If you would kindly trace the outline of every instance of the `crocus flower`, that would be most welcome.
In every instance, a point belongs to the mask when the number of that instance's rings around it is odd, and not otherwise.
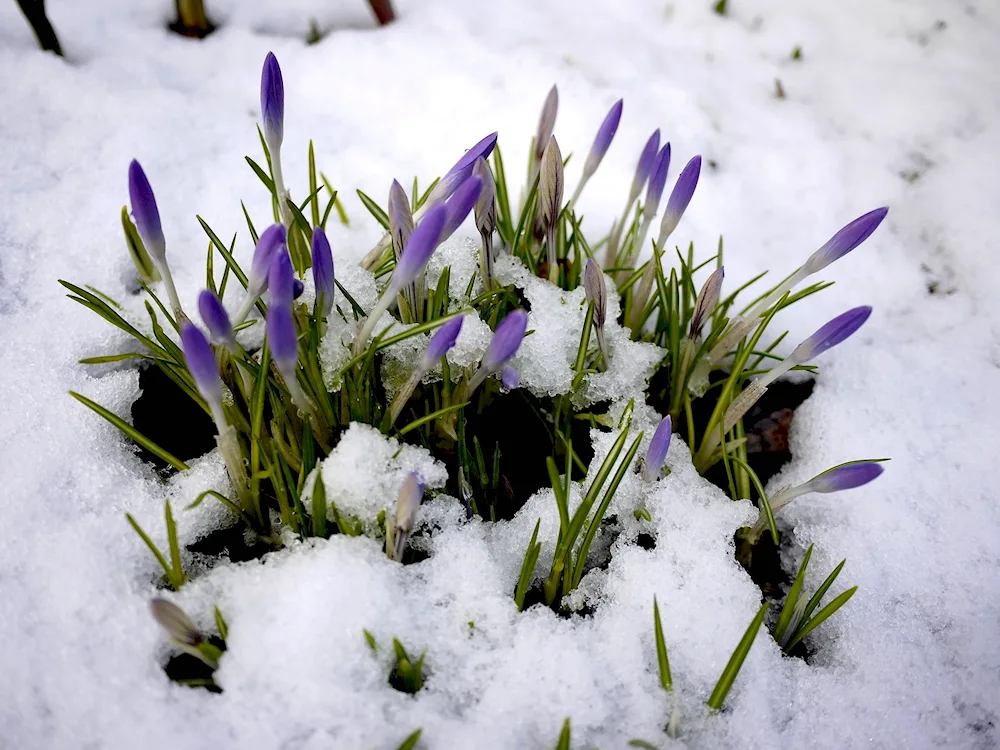
[[[853,250],[871,235],[884,219],[888,211],[888,207],[882,207],[869,212],[854,220],[840,230],[820,248],[813,253],[802,267],[808,275],[821,270]]]
[[[508,314],[498,325],[496,329],[478,370],[469,383],[469,396],[489,376],[504,366],[516,353],[520,346],[526,332],[528,316],[524,310],[518,309]]]
[[[298,299],[304,292],[305,287],[303,282],[295,277],[292,284],[292,299]]]
[[[538,192],[538,214],[537,221],[545,234],[549,269],[549,280],[554,283],[558,278],[558,269],[556,253],[556,239],[558,231],[558,220],[562,207],[564,176],[564,168],[562,156],[555,136],[551,136],[542,156],[540,178]]]
[[[666,458],[672,436],[672,423],[669,415],[661,420],[656,429],[648,447],[642,473],[644,481],[651,482],[658,478]]]
[[[188,321],[181,326],[181,343],[187,367],[199,391],[210,407],[217,422],[222,413],[223,388],[215,356],[211,346],[202,331]]]
[[[284,226],[280,224],[273,224],[261,233],[256,244],[247,281],[246,295],[238,311],[233,317],[234,325],[238,325],[244,321],[258,298],[268,287],[268,275],[273,257],[280,249],[284,248],[286,241],[286,231]]]
[[[505,366],[503,369],[501,379],[503,391],[508,392],[515,389],[520,385],[520,376],[517,370],[510,366]]]
[[[616,133],[621,117],[623,106],[623,100],[619,99],[611,108],[602,122],[583,167],[582,176],[569,203],[570,210],[575,205],[585,185],[596,171],[604,157]]]
[[[474,166],[473,175],[480,179],[482,187],[475,205],[475,219],[477,228],[484,237],[491,237],[496,228],[496,208],[495,197],[496,191],[494,178],[491,170],[484,159],[478,158]]]
[[[432,336],[418,369],[425,374],[436,365],[455,344],[462,327],[465,315],[454,318],[443,325]]]
[[[656,129],[648,139],[639,158],[629,195],[629,203],[625,214],[640,194],[642,189],[649,177],[659,152],[660,136],[660,130]]]
[[[398,260],[414,229],[414,224],[409,201],[403,188],[397,180],[393,180],[390,190],[388,204],[388,215],[394,256]]]
[[[272,257],[268,275],[269,301],[269,307],[290,307],[294,296],[294,272],[288,252],[280,248]]]
[[[701,155],[696,155],[688,163],[681,172],[668,200],[666,209],[661,222],[657,245],[662,247],[666,240],[676,228],[692,197],[696,188],[700,174],[701,164]]]
[[[282,376],[291,375],[293,380],[298,355],[297,342],[297,335],[290,308],[273,305],[268,308],[267,321],[267,337],[273,360]]]
[[[487,159],[495,147],[498,133],[494,132],[485,137],[467,151],[445,175],[434,188],[423,206],[429,206],[441,201],[447,200],[455,191],[472,173],[476,160],[480,158]]]
[[[536,164],[540,163],[545,149],[553,133],[558,110],[558,93],[557,86],[553,85],[546,97],[540,116],[535,141],[534,159]]]
[[[850,310],[838,316],[823,326],[811,336],[797,346],[788,357],[752,382],[730,405],[724,415],[723,423],[726,433],[744,415],[763,394],[771,383],[793,367],[811,360],[845,340],[858,330],[870,316],[873,309],[869,306],[861,306]]]
[[[316,297],[315,306],[318,315],[322,318],[327,317],[332,310],[334,299],[334,284],[335,280],[334,265],[331,247],[325,233],[321,227],[316,227],[313,232],[312,243],[312,270]]]
[[[607,303],[607,294],[604,275],[596,261],[591,258],[587,262],[584,272],[584,282],[586,298],[594,304],[594,329],[598,340],[598,344],[602,357],[602,367],[606,370],[610,363],[609,353],[606,341],[604,326],[606,321]]]
[[[270,150],[281,146],[283,138],[284,91],[282,74],[277,60],[273,53],[269,52],[265,58],[261,78],[261,108],[264,136]]]
[[[196,647],[204,641],[203,637],[188,615],[178,606],[166,599],[157,597],[153,599],[150,604],[151,615],[173,641],[182,646]]]
[[[695,341],[700,335],[704,324],[718,303],[724,276],[724,267],[720,266],[708,277],[697,297],[695,306],[690,325],[689,338]]]
[[[387,534],[387,544],[391,542],[391,549],[387,549],[394,560],[401,561],[408,540],[412,533],[418,509],[422,499],[425,488],[417,475],[411,472],[403,483],[397,498],[394,529],[392,534]]]
[[[202,320],[208,329],[213,342],[218,345],[235,346],[235,337],[232,325],[226,310],[216,294],[207,289],[199,293],[198,306]]]
[[[482,190],[483,184],[479,176],[471,175],[459,186],[445,204],[447,211],[445,224],[442,230],[438,243],[442,242],[450,237],[464,221],[475,205]]]
[[[155,261],[162,263],[165,258],[165,242],[156,200],[149,182],[141,166],[137,160],[132,160],[129,169],[129,191],[135,225],[147,250]]]
[[[633,265],[641,253],[646,237],[662,196],[670,163],[671,149],[669,141],[658,153],[651,172],[647,186],[646,198],[642,208],[642,222],[628,258],[627,265]]]

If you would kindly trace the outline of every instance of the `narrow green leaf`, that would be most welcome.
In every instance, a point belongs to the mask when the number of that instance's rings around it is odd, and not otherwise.
[[[168,580],[173,587],[174,582],[171,568],[166,558],[151,539],[140,526],[131,514],[126,513],[126,519],[147,546],[163,569]]]
[[[823,608],[811,619],[802,627],[797,631],[795,635],[785,648],[785,652],[788,653],[812,631],[830,617],[845,604],[854,594],[859,587],[854,586],[839,595]]]
[[[178,542],[177,530],[169,500],[165,501],[165,521],[172,572],[171,576],[175,589],[179,588],[186,579],[182,569],[179,541]]]
[[[780,645],[785,639],[785,634],[792,622],[792,618],[802,590],[809,560],[813,550],[813,545],[810,545],[800,565],[792,585],[787,595],[774,630],[775,639]]]
[[[361,190],[357,188],[356,192],[365,207],[379,223],[388,231],[390,227],[388,216],[385,211],[380,208],[376,202]]]
[[[327,509],[325,485],[323,481],[321,472],[317,472],[317,476],[312,495],[312,529],[314,537],[323,538],[327,538]]]
[[[398,750],[413,750],[420,738],[422,733],[422,729],[417,729],[404,740],[399,747]]]
[[[672,690],[672,679],[670,671],[667,650],[663,633],[661,619],[657,601],[654,595],[654,629],[657,657],[661,686],[668,692]]]
[[[399,431],[400,436],[404,435],[414,430],[427,423],[435,420],[450,413],[454,412],[467,406],[470,402],[466,401],[444,407],[422,417],[408,424]]]
[[[518,611],[522,611],[525,597],[532,580],[538,557],[541,550],[541,544],[536,542],[540,527],[540,519],[538,519],[524,557],[515,592],[515,601]]]
[[[762,624],[770,604],[765,602],[761,607],[733,653],[711,695],[706,704],[713,710],[721,710],[726,697],[734,682],[750,650]]]

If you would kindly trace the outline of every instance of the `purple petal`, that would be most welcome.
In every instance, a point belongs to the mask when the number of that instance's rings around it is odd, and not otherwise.
[[[316,309],[321,317],[327,317],[332,310],[334,298],[335,272],[331,247],[325,233],[321,227],[316,227],[313,232],[312,245],[312,269],[316,298]]]
[[[520,346],[526,332],[528,317],[527,312],[521,309],[516,309],[510,313],[498,324],[482,362],[482,366],[489,372],[494,372],[513,357]]]
[[[390,284],[397,291],[417,278],[423,270],[430,257],[438,246],[448,213],[447,206],[438,204],[430,209],[414,230],[395,268]]]
[[[669,415],[661,420],[656,429],[648,447],[642,473],[644,479],[649,482],[653,481],[658,478],[668,452],[672,433],[672,423]]]
[[[147,250],[153,258],[162,261],[165,256],[165,242],[158,209],[153,191],[143,170],[137,160],[132,160],[129,169],[129,191],[133,217],[138,231]]]
[[[294,273],[288,252],[284,250],[280,250],[273,256],[268,275],[269,298],[268,303],[269,307],[282,307],[290,309],[294,295]]]
[[[209,331],[213,342],[219,345],[232,345],[236,342],[230,319],[222,303],[214,292],[206,289],[200,293],[198,301],[199,314]]]
[[[875,231],[885,217],[888,211],[888,207],[882,207],[869,212],[851,222],[840,230],[808,259],[804,265],[809,273],[814,273],[824,268],[856,248]]]
[[[691,159],[681,172],[668,200],[666,210],[661,223],[660,236],[663,242],[675,230],[691,200],[695,191],[699,179],[702,160],[700,154]]]
[[[871,306],[861,306],[850,310],[838,316],[823,326],[807,339],[800,344],[792,353],[791,357],[797,362],[805,362],[813,359],[824,352],[847,339],[863,325],[872,312]]]
[[[482,181],[482,187],[475,205],[475,219],[477,227],[481,234],[492,236],[496,226],[495,181],[491,170],[485,160],[481,158],[476,160],[474,167],[473,174]]]
[[[260,235],[254,251],[248,282],[248,292],[262,293],[267,288],[269,271],[274,254],[286,244],[286,229],[280,224],[274,224],[269,227]]]
[[[604,119],[599,129],[585,164],[584,173],[591,174],[597,169],[608,149],[616,133],[623,110],[623,100],[619,99],[612,107]]]
[[[486,159],[491,154],[496,143],[498,134],[494,132],[484,138],[466,152],[442,179],[433,192],[434,200],[446,200],[457,188],[463,182],[471,175],[475,163],[478,158]]]
[[[421,366],[424,371],[431,369],[455,344],[462,327],[464,320],[464,314],[441,325],[432,337],[425,352]]]
[[[585,293],[588,300],[594,303],[594,323],[599,327],[604,327],[606,320],[607,295],[604,275],[598,263],[592,258],[586,262],[584,274]]]
[[[411,472],[407,477],[400,490],[397,498],[395,524],[395,547],[393,551],[396,561],[401,560],[406,543],[412,533],[417,513],[424,493],[425,487],[416,474]]]
[[[267,341],[273,360],[282,374],[293,372],[297,363],[298,351],[297,334],[291,311],[289,307],[271,305],[268,309],[267,316]]]
[[[558,110],[558,88],[554,84],[547,95],[541,112],[535,139],[535,156],[536,162],[541,160],[541,156],[553,133]]]
[[[305,289],[304,282],[296,278],[293,281],[293,291],[292,295],[293,299],[297,299],[301,297]]]
[[[668,142],[659,152],[654,163],[647,189],[645,204],[643,208],[643,215],[651,217],[656,213],[665,185],[670,162],[671,149]]]
[[[519,387],[520,383],[520,377],[518,371],[512,367],[508,366],[504,366],[501,379],[503,388],[506,391],[510,391]]]
[[[817,476],[805,484],[803,488],[810,492],[823,493],[842,491],[859,487],[872,481],[883,473],[883,467],[877,462],[860,462],[845,465],[831,469]]]
[[[659,150],[660,136],[660,132],[658,128],[652,134],[646,143],[638,161],[637,166],[630,193],[631,199],[635,200],[638,196],[650,175]]]
[[[270,149],[280,145],[283,137],[284,93],[282,74],[276,58],[273,53],[269,52],[265,59],[261,77],[261,107],[264,135]]]
[[[215,356],[211,346],[202,331],[188,321],[181,326],[181,344],[188,370],[191,374],[200,393],[213,409],[221,408],[222,398],[222,384]]]
[[[406,245],[414,229],[414,224],[409,201],[403,187],[394,179],[390,189],[387,214],[389,218],[390,230],[394,253],[397,260]]]
[[[718,303],[724,276],[724,267],[720,266],[709,276],[698,295],[691,321],[689,335],[692,340],[698,338],[706,321]]]
[[[454,232],[461,225],[472,210],[476,203],[482,190],[483,184],[479,177],[472,175],[465,180],[455,191],[445,204],[447,211],[446,220],[439,239],[439,243],[449,238]]]

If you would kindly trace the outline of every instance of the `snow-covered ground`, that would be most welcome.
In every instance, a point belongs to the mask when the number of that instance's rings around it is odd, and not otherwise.
[[[0,676],[0,748],[393,748],[419,726],[425,748],[544,748],[554,744],[564,716],[572,719],[574,747],[620,748],[633,736],[677,747],[997,747],[1000,737],[1000,507],[993,486],[1000,419],[1000,269],[1000,6],[990,0],[846,0],[823,3],[731,0],[728,18],[711,13],[710,2],[398,0],[399,23],[376,30],[361,0],[208,0],[221,30],[201,43],[166,33],[167,0],[48,1],[67,59],[40,54],[14,3],[0,3],[0,478]],[[580,203],[589,227],[607,227],[621,205],[641,143],[659,125],[680,161],[700,152],[710,164],[675,239],[708,250],[725,235],[727,285],[768,268],[784,275],[848,220],[877,205],[891,206],[887,222],[864,246],[823,274],[839,283],[780,319],[796,342],[841,310],[868,302],[876,311],[860,335],[824,358],[814,395],[798,410],[791,441],[795,459],[771,485],[801,481],[840,461],[867,456],[893,457],[881,480],[845,495],[802,498],[782,513],[794,539],[789,567],[815,542],[810,569],[818,576],[849,559],[836,587],[861,587],[849,604],[817,632],[820,649],[812,664],[785,658],[762,632],[721,714],[710,717],[699,708],[757,607],[759,592],[733,561],[726,541],[751,513],[696,476],[679,441],[670,450],[671,475],[648,502],[658,532],[657,550],[622,549],[604,578],[590,582],[601,603],[594,618],[570,622],[539,609],[517,616],[509,595],[535,518],[553,512],[551,499],[540,495],[508,526],[456,525],[454,504],[432,503],[426,512],[443,526],[428,562],[403,568],[386,561],[373,542],[337,537],[237,567],[217,568],[176,597],[202,623],[218,602],[232,628],[215,695],[174,685],[161,671],[167,648],[148,612],[156,564],[123,519],[129,510],[159,539],[163,498],[180,507],[222,475],[213,456],[164,487],[114,429],[65,395],[77,389],[124,415],[139,389],[134,370],[85,370],[76,359],[119,350],[125,343],[103,321],[63,297],[59,277],[122,297],[131,272],[119,222],[129,159],[140,158],[157,193],[180,297],[190,306],[203,283],[205,243],[196,212],[227,238],[243,227],[240,198],[255,217],[267,215],[266,197],[242,157],[257,154],[258,75],[268,49],[281,60],[286,86],[285,163],[292,191],[303,195],[307,141],[316,140],[317,161],[345,200],[353,224],[331,234],[339,265],[367,251],[380,233],[352,195],[356,186],[381,199],[391,180],[438,175],[483,134],[497,129],[511,173],[519,173],[542,100],[553,81],[561,88],[558,134],[564,153],[585,151],[606,108],[621,95],[626,107],[616,141]],[[361,636],[362,628],[427,653],[431,679],[415,699],[392,690]],[[680,740],[661,733],[669,707],[656,679],[651,607],[659,598],[682,718]],[[331,33],[315,46],[303,45],[311,17]],[[344,447],[339,467],[366,453],[364,441]],[[188,540],[206,516],[181,517]]]

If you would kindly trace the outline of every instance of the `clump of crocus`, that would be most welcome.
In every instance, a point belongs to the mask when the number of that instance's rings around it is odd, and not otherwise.
[[[455,344],[462,327],[464,316],[459,316],[443,324],[432,336],[424,355],[406,383],[394,398],[390,408],[388,426],[393,425],[418,384],[427,373],[431,371]]]
[[[155,197],[149,182],[138,161],[132,160],[129,170],[129,192],[136,228],[147,252],[161,275],[172,311],[178,324],[185,318],[166,258],[165,239],[162,230],[161,222]]]
[[[389,283],[379,300],[369,314],[361,330],[354,341],[354,356],[360,355],[367,343],[369,337],[382,314],[388,310],[393,300],[403,288],[415,281],[423,272],[430,257],[438,245],[448,216],[448,207],[443,204],[438,204],[431,209],[415,228],[396,265]]]
[[[226,466],[227,471],[241,501],[245,507],[248,500],[247,476],[235,430],[229,423],[223,409],[223,386],[214,352],[211,346],[201,330],[186,320],[181,327],[181,342],[186,364],[198,390],[208,405],[218,432],[216,441]]]
[[[332,310],[334,301],[335,275],[332,251],[324,230],[320,227],[316,227],[313,232],[311,253],[312,261],[312,270],[315,292],[315,299],[314,308],[317,319],[323,320],[329,316]]]
[[[496,202],[495,198],[496,188],[492,172],[484,159],[479,157],[475,164],[473,174],[481,180],[482,189],[476,202],[474,211],[477,228],[480,233],[482,240],[480,259],[480,273],[485,290],[489,291],[493,286],[493,266],[494,262],[493,243],[493,236],[497,225]]]
[[[735,345],[755,328],[764,314],[788,292],[792,290],[807,277],[825,268],[857,247],[873,233],[886,216],[888,208],[882,207],[862,215],[845,226],[809,257],[807,261],[768,294],[745,315],[737,316],[731,320],[724,334],[708,355],[708,363],[713,364],[719,362]]]
[[[594,306],[593,323],[601,356],[601,369],[606,370],[610,365],[610,356],[606,340],[605,329],[607,306],[607,295],[605,277],[597,262],[592,258],[587,261],[584,272],[584,284],[586,297]]]
[[[769,504],[774,514],[800,496],[811,493],[830,493],[844,491],[862,486],[878,478],[884,471],[879,462],[862,460],[845,463],[823,472],[803,484],[782,489],[770,498]],[[757,541],[767,525],[767,521],[762,513],[755,524],[745,536],[748,542],[752,544]]]
[[[554,283],[558,280],[559,272],[557,261],[557,242],[559,219],[562,207],[564,180],[564,166],[561,152],[555,137],[551,136],[542,156],[538,191],[536,224],[545,238],[548,263],[548,279]]]
[[[165,632],[176,647],[200,660],[213,669],[217,667],[222,651],[207,640],[183,609],[164,598],[154,598],[150,604],[151,615]]]
[[[610,109],[599,128],[593,144],[585,162],[580,180],[568,205],[568,209],[572,210],[584,188],[599,166],[611,143],[617,130],[623,110],[623,100],[619,99]]]
[[[397,498],[395,520],[386,519],[386,533],[385,537],[386,553],[390,558],[398,562],[402,561],[403,554],[414,527],[417,512],[422,499],[425,487],[416,474],[411,472],[403,483]]]
[[[659,477],[667,455],[672,435],[672,422],[669,415],[661,420],[655,431],[648,447],[642,471],[642,479],[647,482],[653,482]]]
[[[524,310],[518,309],[510,313],[498,324],[490,343],[478,369],[469,381],[466,396],[470,397],[486,378],[500,370],[517,352],[525,335],[527,326],[528,316]]]
[[[861,306],[850,310],[834,318],[797,346],[788,357],[752,382],[730,405],[724,414],[723,429],[728,432],[765,392],[770,384],[793,367],[804,364],[845,340],[858,330],[868,319],[872,311],[871,306]]]
[[[281,147],[283,139],[284,91],[282,73],[277,60],[273,53],[269,52],[265,59],[262,71],[260,97],[264,140],[268,150],[278,210],[281,222],[286,228],[290,226],[293,218],[291,211],[287,204],[288,194],[285,188],[281,164]]]
[[[667,178],[671,155],[671,148],[668,142],[659,152],[654,162],[647,186],[646,197],[642,207],[642,221],[625,263],[626,266],[633,266],[641,253],[649,228],[658,209]]]
[[[617,257],[621,238],[625,228],[629,224],[631,211],[649,177],[659,152],[660,132],[658,128],[651,135],[647,141],[640,155],[626,205],[622,215],[622,219],[614,224],[609,235],[606,251],[604,268],[608,269],[617,266]]]
[[[268,287],[268,277],[272,261],[276,253],[285,248],[286,244],[286,231],[284,226],[280,224],[273,224],[261,233],[256,244],[247,281],[246,295],[240,307],[233,317],[233,324],[238,326],[244,321],[258,299]]]

